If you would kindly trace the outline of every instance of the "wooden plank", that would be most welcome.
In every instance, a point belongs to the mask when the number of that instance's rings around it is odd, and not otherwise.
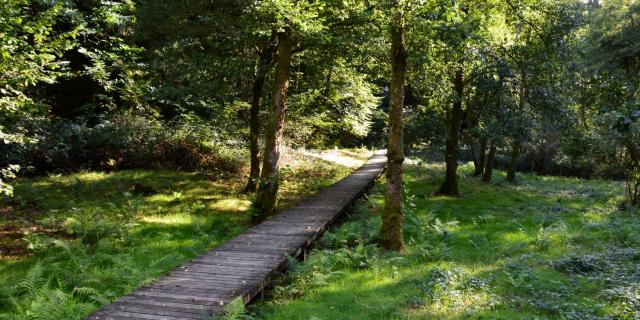
[[[169,299],[154,297],[142,297],[131,294],[117,300],[117,301],[127,305],[136,306],[142,306],[153,309],[161,309],[172,310],[181,312],[196,313],[201,312],[207,314],[208,310],[220,305],[219,302],[212,302],[205,304],[182,302],[176,302]]]
[[[210,255],[205,255],[201,256],[196,260],[208,260],[217,259],[221,261],[242,261],[254,263],[270,264],[280,262],[284,257],[276,256],[272,256],[268,258],[253,258],[247,254],[250,253],[242,252],[234,252],[239,254],[235,256]],[[248,255],[243,255],[243,253],[246,254]]]
[[[187,286],[197,286],[203,288],[224,288],[231,284],[245,284],[237,279],[222,279],[218,278],[204,279],[200,279],[195,277],[187,276],[182,277],[178,276],[173,277],[159,280],[155,283],[163,285],[174,285],[183,287]],[[247,280],[247,284],[249,283]]]
[[[203,314],[195,313],[191,314],[183,312],[179,312],[164,310],[150,309],[137,307],[125,306],[118,305],[114,307],[115,311],[112,315],[121,317],[120,319],[164,319],[168,320],[181,319],[201,319],[210,318],[210,316]],[[105,318],[103,319],[116,319],[114,318]]]
[[[235,279],[240,278],[250,280],[259,279],[262,272],[240,273],[227,270],[207,269],[202,270],[176,270],[171,273],[172,276],[189,276],[191,275],[199,277],[203,277],[221,279]]]
[[[172,288],[166,288],[159,286],[155,286],[147,288],[138,290],[135,292],[156,292],[169,294],[173,294],[175,293],[180,294],[182,293],[203,298],[220,299],[225,299],[236,296],[235,293],[230,292],[227,290],[203,289],[204,290],[188,290],[189,288]]]
[[[241,287],[236,283],[232,288],[228,287],[214,287],[198,285],[200,284],[197,281],[187,286],[167,284],[158,284],[154,285],[154,289],[169,290],[183,292],[206,293],[211,292],[215,292],[223,294],[227,294],[236,295],[243,290],[252,285],[248,283]]]
[[[224,271],[222,270],[235,271],[244,271],[248,272],[255,271],[266,271],[271,270],[274,268],[270,263],[269,265],[254,263],[253,264],[244,262],[245,261],[226,260],[210,259],[212,260],[203,259],[200,259],[189,262],[186,266],[188,268],[181,268],[184,270],[202,270],[206,269],[213,270],[217,270]]]
[[[215,313],[212,311],[208,311],[204,312],[200,311],[196,312],[186,311],[175,311],[162,309],[152,308],[124,303],[118,302],[113,304],[114,309],[125,312],[130,312],[140,314],[154,315],[158,316],[175,317],[179,317],[193,319],[201,319],[204,317],[210,317],[209,315]]]
[[[149,291],[143,292],[136,291],[128,296],[136,299],[136,301],[145,300],[149,300],[183,304],[209,307],[219,305],[230,299],[231,297],[220,296],[216,295],[214,299],[213,297],[207,298],[200,297],[187,293],[169,293]]]
[[[167,319],[210,319],[212,315],[220,312],[221,308],[196,313],[183,310],[177,310],[173,308],[149,308],[148,306],[137,303],[124,304],[121,302],[117,302],[109,306],[110,308],[104,312],[102,317],[93,319],[114,319],[104,316],[115,316],[115,319],[148,319],[151,317],[156,319],[160,318]],[[149,317],[145,317],[146,314]]]
[[[245,257],[253,259],[260,260],[267,259],[265,260],[274,259],[278,258],[269,254],[251,253],[247,253],[231,251],[225,251],[220,249],[218,246],[216,249],[202,255],[203,256],[211,256],[230,257],[234,258],[239,257]]]

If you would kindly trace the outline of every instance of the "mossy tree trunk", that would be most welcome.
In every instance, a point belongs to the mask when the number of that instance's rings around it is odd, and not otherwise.
[[[285,105],[286,95],[289,87],[291,62],[293,51],[293,32],[290,27],[286,27],[277,33],[278,47],[278,56],[274,84],[273,101],[269,109],[269,118],[265,132],[265,148],[263,154],[263,160],[262,171],[255,201],[253,205],[254,212],[253,221],[258,221],[262,220],[275,211],[277,200],[277,193],[279,185],[279,162],[285,122]]]
[[[406,55],[404,37],[404,16],[400,8],[396,8],[391,26],[391,36],[392,46],[391,50],[392,66],[392,73],[390,89],[389,125],[388,134],[388,145],[386,175],[387,183],[384,208],[382,214],[381,243],[386,249],[400,251],[404,250],[404,245],[402,229],[403,219],[403,208],[402,197],[403,191],[402,168],[404,159],[403,144],[404,125],[403,120],[404,94],[404,85],[406,74]]]

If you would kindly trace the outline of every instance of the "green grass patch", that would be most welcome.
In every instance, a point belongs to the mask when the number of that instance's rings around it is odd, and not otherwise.
[[[620,182],[525,175],[514,186],[504,182],[504,172],[497,172],[494,184],[486,185],[471,176],[472,168],[468,164],[461,168],[462,197],[452,198],[433,195],[442,179],[443,165],[409,160],[405,174],[405,205],[406,215],[404,229],[407,251],[401,254],[383,252],[376,244],[383,201],[384,182],[379,183],[367,201],[362,203],[352,219],[327,233],[305,263],[297,264],[275,288],[269,300],[251,307],[251,316],[260,319],[640,319],[640,212],[636,209],[622,210],[623,190]]]
[[[194,257],[244,231],[251,226],[247,211],[250,205],[250,198],[239,193],[245,182],[244,177],[206,173],[134,170],[109,173],[91,172],[26,179],[21,179],[15,184],[15,197],[3,200],[0,217],[0,319],[79,319],[101,306],[145,284]],[[352,167],[325,160],[313,153],[288,150],[285,155],[281,191],[281,207],[286,207],[348,175],[352,171]],[[371,153],[365,150],[354,150],[353,161],[362,163]]]

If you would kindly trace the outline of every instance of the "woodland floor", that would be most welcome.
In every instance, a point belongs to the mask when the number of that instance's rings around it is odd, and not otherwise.
[[[0,319],[78,319],[113,299],[129,292],[190,259],[246,230],[250,225],[249,207],[251,199],[239,193],[246,179],[241,176],[217,175],[209,173],[134,170],[110,173],[90,172],[18,180],[14,197],[1,203],[0,218]],[[289,151],[285,152],[280,207],[287,207],[346,176],[365,161],[372,153],[365,150]]]
[[[611,181],[521,175],[517,185],[504,183],[504,172],[496,172],[493,185],[487,186],[471,176],[472,168],[468,164],[461,168],[462,197],[456,198],[433,196],[444,171],[442,165],[412,160],[406,167],[405,238],[408,250],[403,254],[384,253],[375,245],[383,202],[383,180],[378,184],[373,193],[347,222],[327,233],[305,263],[297,263],[273,290],[268,299],[249,308],[247,315],[257,319],[569,319],[640,319],[640,209],[624,207],[622,183]]]

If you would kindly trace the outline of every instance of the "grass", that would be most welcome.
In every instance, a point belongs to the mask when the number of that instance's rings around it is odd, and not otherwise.
[[[244,177],[228,176],[223,174],[164,171],[123,171],[114,173],[90,172],[25,179],[20,179],[15,186],[15,196],[2,202],[0,215],[0,319],[79,319],[101,306],[143,285],[192,258],[244,231],[250,226],[247,210],[250,205],[250,198],[237,192],[243,188]],[[336,157],[351,158],[350,166],[325,160],[324,152],[286,150],[283,162],[280,206],[286,207],[346,176],[372,153],[364,150],[345,151],[335,150],[328,153]]]
[[[383,201],[383,183],[379,183],[368,200],[360,205],[352,219],[326,234],[306,262],[296,265],[274,289],[269,300],[250,307],[250,316],[259,319],[640,319],[640,211],[623,207],[623,191],[621,182],[521,175],[517,185],[504,183],[504,172],[496,172],[493,185],[486,185],[471,176],[472,168],[468,164],[461,168],[462,198],[433,196],[442,178],[443,165],[409,160],[405,173],[406,199],[405,239],[408,249],[402,254],[383,252],[376,244]]]

